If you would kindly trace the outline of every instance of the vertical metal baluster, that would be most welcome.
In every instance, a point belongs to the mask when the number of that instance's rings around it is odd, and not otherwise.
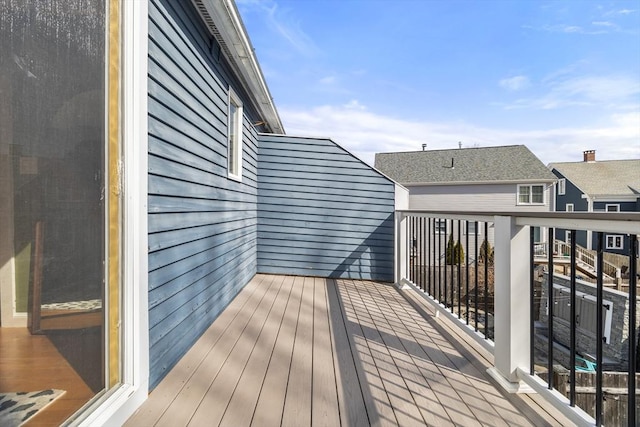
[[[421,270],[423,285],[422,289],[426,292],[427,287],[426,268],[426,258],[425,254],[426,250],[426,218],[422,217],[421,220],[422,225],[421,240],[421,263],[422,267]]]
[[[460,257],[458,257],[457,262],[457,285],[458,283],[457,291],[458,313],[458,318],[461,319],[461,261],[462,261]],[[461,247],[461,220],[458,220],[458,242]],[[457,257],[459,252],[455,251]]]
[[[535,338],[535,323],[534,302],[535,294],[534,287],[535,275],[534,277],[535,263],[534,259],[535,257],[535,227],[531,226],[529,227],[530,233],[530,240],[529,244],[530,256],[530,291],[529,295],[530,321],[530,358],[529,362],[530,366],[530,375],[535,375],[534,359],[535,351],[534,353]]]
[[[488,247],[489,249],[488,234],[488,222],[484,222],[484,238],[486,243],[485,250],[484,276],[484,311],[485,315],[484,328],[484,335],[485,339],[488,339],[489,309],[488,311],[488,296],[489,278],[488,274],[489,254]]]
[[[596,417],[595,415],[596,426],[602,425],[603,395],[602,387],[603,375],[603,340],[604,336],[603,319],[603,245],[604,232],[598,232],[597,255],[597,278],[596,301],[596,323],[597,321],[596,330],[596,383]]]
[[[465,296],[466,324],[469,325],[469,254],[470,250],[469,245],[469,221],[467,220],[465,224],[467,232],[465,238],[465,278],[466,276],[465,285]]]
[[[477,333],[478,331],[478,270],[479,264],[478,260],[479,256],[478,233],[478,221],[475,221],[475,266],[474,270],[475,276],[474,301],[474,312],[475,326],[474,328]]]
[[[627,421],[627,425],[632,426],[636,425],[636,382],[635,380],[637,367],[636,360],[637,330],[635,326],[637,321],[636,305],[637,295],[637,279],[638,242],[637,235],[630,235],[629,240],[630,255],[629,256],[629,349],[628,358],[629,362],[628,373],[628,399],[627,406],[628,410]]]
[[[409,232],[408,236],[409,246],[408,258],[409,262],[409,271],[408,269],[409,276],[409,280],[414,283],[413,274],[413,245],[414,233],[413,228],[414,224],[413,217],[410,216],[408,221],[409,227]]]
[[[422,227],[422,218],[417,216],[416,221],[417,219],[416,253],[416,257],[417,261],[416,269],[418,284],[419,289],[424,289],[423,278],[421,273],[422,269],[421,254]]]
[[[442,231],[440,227],[441,223],[441,219],[439,217],[438,222],[438,262],[437,260],[438,268],[438,302],[442,302],[442,270],[441,266],[442,260]]]
[[[454,295],[455,291],[454,270],[454,266],[453,262],[454,258],[455,236],[454,228],[454,221],[452,218],[451,222],[451,226],[452,244],[450,256],[450,298],[451,312],[454,313],[455,303]]]
[[[407,255],[405,261],[405,267],[408,269],[406,270],[410,275],[410,249],[411,245],[410,230],[410,219],[407,219],[406,223],[405,221],[406,240],[404,243]]]
[[[432,285],[433,283],[431,279],[432,266],[431,261],[432,260],[431,253],[432,249],[431,228],[431,218],[427,218],[427,228],[428,226],[427,235],[427,268],[428,275],[427,273],[428,283],[428,294],[433,296],[433,292]]]
[[[575,367],[576,345],[576,273],[576,231],[571,229],[570,234],[571,241],[570,250],[570,317],[571,321],[570,328],[570,359],[571,363],[570,376],[570,406],[575,406],[575,389],[576,383]]]
[[[435,271],[438,267],[438,253],[436,249],[440,244],[440,240],[435,240],[440,236],[436,234],[438,231],[438,219],[433,218],[433,294],[438,296],[436,300],[440,301],[440,270]]]
[[[548,285],[547,289],[548,303],[548,346],[547,350],[548,354],[548,371],[547,375],[548,389],[553,389],[553,311],[553,288],[554,266],[553,252],[554,244],[554,229],[549,227],[548,238]]]
[[[445,308],[448,307],[448,286],[447,269],[447,265],[446,254],[447,248],[446,248],[448,241],[448,221],[446,218],[444,221],[444,240],[443,244],[444,248],[444,257],[443,257],[441,253],[441,259],[444,258],[444,271],[443,270],[444,280],[444,304]]]

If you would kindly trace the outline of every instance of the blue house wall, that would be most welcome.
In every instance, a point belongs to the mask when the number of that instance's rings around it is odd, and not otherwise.
[[[579,212],[586,212],[588,209],[588,203],[586,199],[582,198],[583,192],[570,181],[563,176],[560,172],[555,169],[551,171],[560,179],[565,179],[565,195],[560,195],[556,190],[556,211],[566,211],[566,204],[574,204],[574,211]],[[587,246],[587,235],[586,231],[576,231],[576,244],[586,248]],[[559,228],[555,230],[555,235],[556,239],[564,241],[566,240],[566,234],[567,230]]]
[[[149,99],[149,172],[148,176],[149,292],[150,387],[154,387],[242,288],[256,274],[257,210],[257,135],[250,123],[256,120],[250,106],[245,101],[243,168],[242,183],[227,178],[227,123],[228,89],[230,84],[239,96],[246,99],[214,41],[190,2],[151,0],[149,6]]]
[[[394,214],[395,184],[390,180],[352,155],[329,139],[295,137],[279,135],[259,135],[258,188],[258,272],[269,273],[393,281]]]
[[[565,195],[556,194],[556,211],[566,211],[567,204],[573,204],[575,212],[587,212],[589,208],[588,202],[586,198],[587,195],[561,173],[557,170],[553,168],[552,172],[560,179],[565,178]],[[618,205],[620,212],[636,212],[640,211],[640,197],[635,201],[617,201],[613,199],[609,201],[605,201],[601,200],[593,202],[593,212],[606,212],[606,206],[611,204]],[[588,249],[596,250],[598,246],[598,234],[593,232],[591,248],[588,244],[588,237],[586,231],[576,231],[576,243],[579,245]],[[628,240],[625,238],[624,248],[618,249],[606,248],[606,242],[603,242],[603,246],[607,252],[616,253],[622,255],[629,255]],[[567,230],[558,228],[555,232],[556,239],[562,240],[566,240],[566,234]],[[607,235],[602,236],[606,239]]]

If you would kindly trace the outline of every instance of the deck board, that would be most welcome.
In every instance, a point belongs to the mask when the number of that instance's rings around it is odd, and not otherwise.
[[[432,426],[473,425],[518,426],[561,425],[556,419],[535,415],[540,406],[530,406],[532,399],[515,396],[508,397],[496,387],[485,371],[488,365],[487,356],[462,342],[452,329],[421,305],[419,299],[379,282],[268,275],[257,275],[219,317],[196,344],[150,395],[147,401],[125,425],[132,426],[216,426],[307,426],[428,425]]]
[[[306,276],[302,281],[303,290],[302,299],[296,332],[292,359],[282,420],[282,426],[306,426],[311,425],[312,381],[313,321],[314,295],[314,279]]]

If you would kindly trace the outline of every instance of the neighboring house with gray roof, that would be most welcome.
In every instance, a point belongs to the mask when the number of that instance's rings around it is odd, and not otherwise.
[[[383,173],[408,188],[410,192],[409,205],[411,209],[435,210],[476,211],[487,210],[511,212],[522,211],[553,211],[555,175],[524,145],[419,151],[415,152],[376,153],[375,167]]]
[[[557,211],[604,212],[640,212],[640,159],[622,160],[596,161],[596,155],[595,150],[583,151],[583,162],[550,163],[549,168],[558,179],[555,207]],[[605,235],[604,249],[610,252],[628,254],[628,242],[625,235]],[[576,243],[590,249],[596,249],[597,242],[591,233],[580,232],[576,233]],[[556,230],[556,238],[569,242],[567,230]]]
[[[529,211],[553,211],[555,175],[524,145],[508,146],[430,150],[411,152],[377,153],[375,157],[375,168],[409,189],[409,208],[422,210],[466,212],[483,211],[501,211],[506,212]],[[448,238],[450,225],[440,221],[436,226],[443,238]],[[537,227],[534,231],[536,242],[545,242],[546,231]],[[476,235],[471,222],[468,227],[463,227],[462,234]],[[490,244],[494,245],[493,226],[487,229],[487,238]],[[467,240],[454,230],[454,239],[463,242]],[[479,242],[483,240],[483,225],[480,223]],[[470,248],[475,246],[474,238],[470,237]]]

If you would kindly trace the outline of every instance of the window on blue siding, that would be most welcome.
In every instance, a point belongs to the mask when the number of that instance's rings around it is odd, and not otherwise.
[[[243,109],[241,101],[230,87],[229,92],[228,127],[228,177],[240,181],[242,177],[242,153],[243,149],[242,134]]]
[[[606,204],[605,209],[606,212],[619,212],[620,210],[620,205],[618,204]]]
[[[607,235],[606,238],[606,249],[624,249],[624,244],[623,240],[624,236],[620,235]]]
[[[518,204],[531,204],[540,205],[544,204],[544,185],[518,185]]]
[[[559,180],[557,184],[558,191],[558,195],[565,195],[566,189],[566,179],[563,178]]]

